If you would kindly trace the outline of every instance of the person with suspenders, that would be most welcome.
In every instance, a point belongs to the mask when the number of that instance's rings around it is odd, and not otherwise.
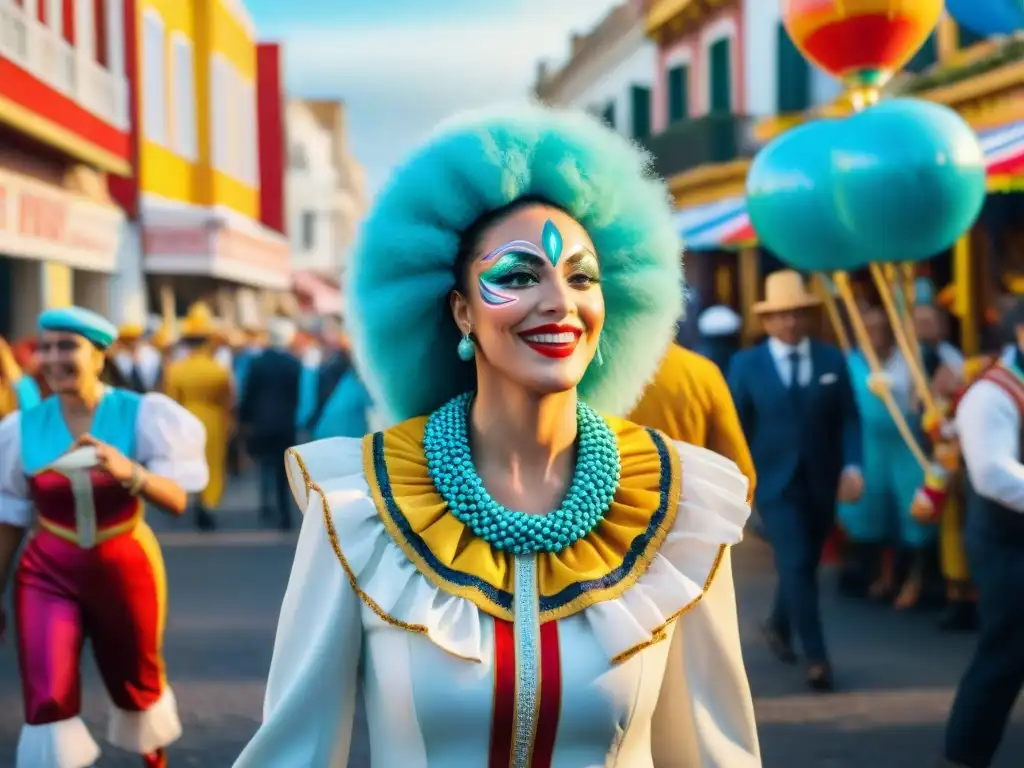
[[[1024,683],[1024,464],[1020,463],[1024,423],[1024,299],[1018,298],[1005,317],[1007,329],[1013,333],[1016,345],[970,387],[957,407],[956,422],[967,478],[967,511],[965,541],[971,571],[977,588],[980,629],[976,651],[959,685],[944,735],[946,768],[989,768],[999,746],[1012,711]]]

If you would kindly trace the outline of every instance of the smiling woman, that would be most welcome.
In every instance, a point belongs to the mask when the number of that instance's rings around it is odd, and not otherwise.
[[[588,116],[524,107],[452,120],[399,169],[378,199],[350,263],[349,303],[356,363],[376,403],[397,425],[361,440],[329,439],[289,450],[287,462],[296,498],[306,513],[276,641],[262,726],[235,767],[346,765],[357,689],[364,690],[374,766],[540,768],[603,765],[757,768],[761,765],[751,700],[740,651],[729,547],[738,541],[747,516],[747,481],[731,461],[617,418],[634,404],[670,342],[681,306],[681,255],[667,193],[633,145]]]

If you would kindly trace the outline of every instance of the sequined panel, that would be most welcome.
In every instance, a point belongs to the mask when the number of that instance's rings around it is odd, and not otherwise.
[[[539,715],[540,693],[540,643],[539,600],[536,555],[520,555],[515,558],[514,625],[516,654],[515,713],[511,761],[512,768],[530,768]]]

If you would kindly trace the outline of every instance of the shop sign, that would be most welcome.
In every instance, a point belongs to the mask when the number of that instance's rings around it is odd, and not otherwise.
[[[114,271],[123,215],[119,209],[85,200],[57,187],[0,170],[0,253],[19,258],[56,261],[75,268],[106,272]]]
[[[174,225],[167,223],[145,225],[143,232],[143,242],[146,269],[151,272],[165,274],[206,275],[258,287],[281,289],[287,288],[290,280],[290,255],[287,240],[275,233],[256,231],[251,232],[222,221],[212,215],[205,224]]]

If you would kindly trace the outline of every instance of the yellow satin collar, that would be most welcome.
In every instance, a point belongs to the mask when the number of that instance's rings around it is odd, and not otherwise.
[[[663,435],[620,419],[607,419],[616,436],[621,462],[620,484],[606,516],[590,534],[558,553],[537,554],[541,623],[566,617],[598,602],[617,598],[643,575],[674,522],[679,502],[681,470],[676,452]],[[514,556],[493,548],[452,515],[432,484],[422,446],[426,417],[419,417],[363,439],[364,469],[377,510],[388,533],[416,568],[435,586],[445,592],[470,600],[491,616],[511,621]]]

